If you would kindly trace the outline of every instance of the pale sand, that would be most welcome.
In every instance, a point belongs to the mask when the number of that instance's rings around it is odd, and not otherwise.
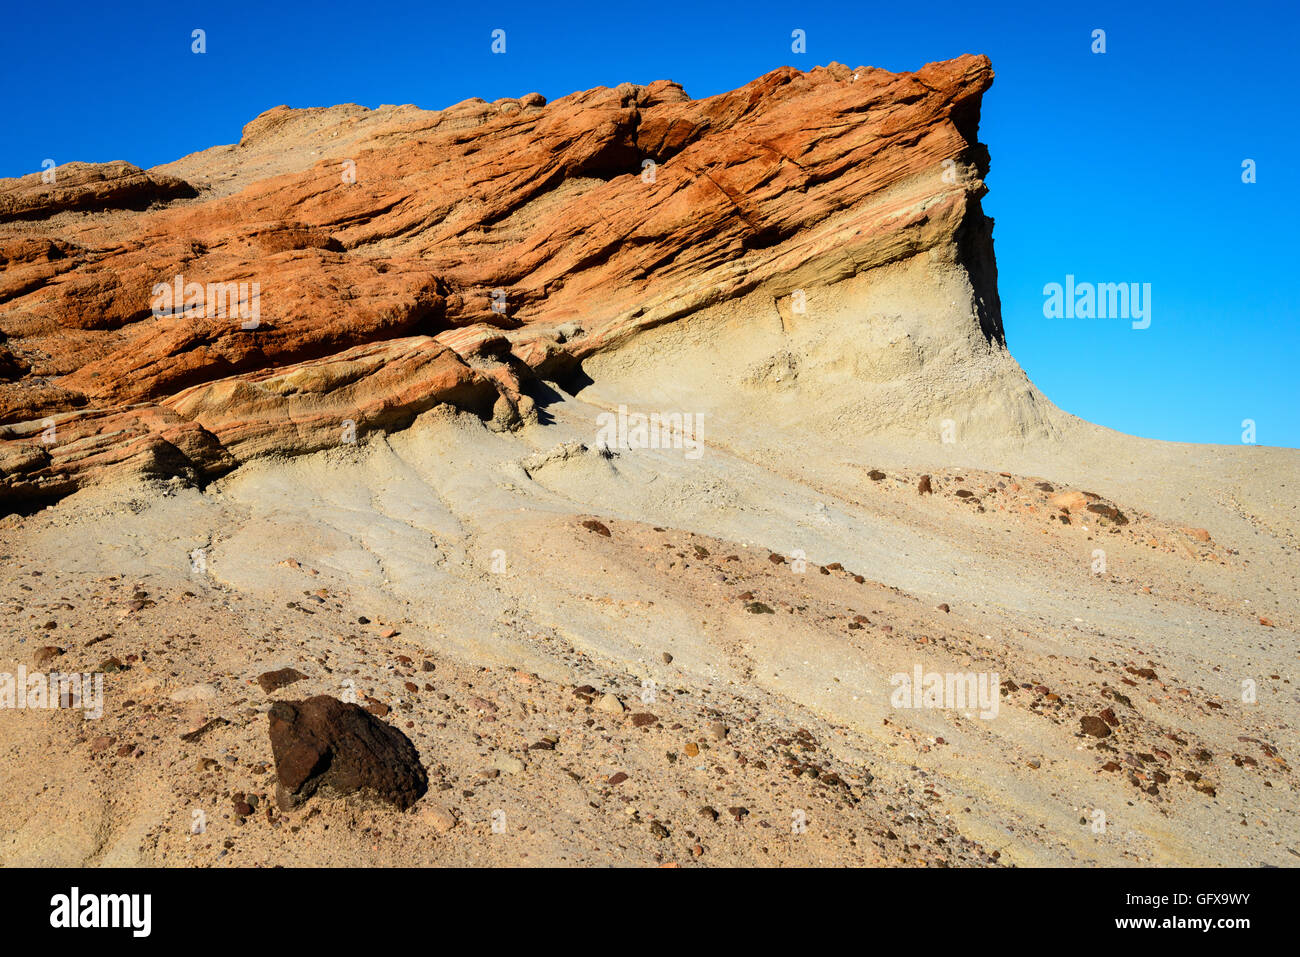
[[[90,722],[71,712],[5,712],[0,863],[17,864],[756,864],[1300,864],[1296,774],[1297,451],[1162,444],[1119,435],[1066,416],[1038,393],[1008,355],[972,335],[960,275],[947,285],[938,263],[882,269],[810,296],[807,316],[789,314],[762,293],[660,328],[585,365],[596,385],[544,405],[544,421],[507,434],[444,408],[425,414],[407,431],[295,460],[258,460],[201,492],[170,483],[88,489],[41,513],[0,522],[2,665],[11,671],[42,644],[63,645],[62,670],[89,670],[109,656],[141,655],[128,671],[108,676],[105,717]],[[310,676],[275,697],[339,694],[346,679],[390,705],[430,770],[431,792],[409,813],[318,795],[303,812],[235,821],[231,793],[274,793],[260,673],[291,664]],[[892,707],[890,675],[925,671],[986,672],[1032,686],[1001,697],[998,715]],[[626,402],[634,411],[706,412],[702,458],[674,450],[595,451],[596,415]],[[1132,519],[1122,530],[1076,514],[1068,526],[1052,519],[1037,480],[1101,494]],[[587,683],[661,719],[649,729],[593,709],[570,691]],[[1104,741],[1079,735],[1079,717],[1113,707],[1121,725]],[[523,758],[525,771],[479,778],[502,752]],[[212,715],[232,721],[191,745],[178,737]],[[200,683],[214,686],[211,700],[171,701],[171,693]],[[768,561],[769,551],[808,556],[806,573]],[[810,761],[845,784],[794,773]],[[958,487],[976,491],[986,512],[951,495]],[[921,472],[934,475],[936,495],[916,495]],[[607,539],[580,526],[593,516],[613,530]],[[195,808],[207,814],[206,834],[188,833]],[[747,613],[745,590],[777,613]],[[191,572],[189,552],[204,548],[206,572]],[[939,442],[941,420],[954,420],[956,442]],[[706,732],[715,719],[732,729],[724,743]],[[1242,680],[1257,683],[1257,703],[1242,703]],[[461,819],[444,834],[435,804]],[[137,585],[155,604],[130,612]],[[506,833],[491,832],[495,810],[505,811]],[[1127,697],[1130,707],[1102,695],[1103,683]],[[524,750],[550,733],[556,750]],[[655,701],[639,703],[644,681],[654,681]],[[1189,525],[1210,531],[1209,543],[1183,533]]]

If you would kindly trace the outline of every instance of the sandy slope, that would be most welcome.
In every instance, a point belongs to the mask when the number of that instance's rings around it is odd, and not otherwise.
[[[4,863],[299,863],[1296,864],[1296,590],[1295,453],[1268,449],[1204,449],[1139,442],[1076,422],[1042,401],[1044,432],[1036,441],[936,443],[878,434],[827,402],[826,376],[733,390],[752,365],[709,319],[672,335],[704,337],[688,348],[650,338],[588,366],[598,382],[576,397],[543,395],[543,421],[507,434],[445,408],[426,413],[408,431],[304,458],[255,462],[201,492],[178,484],[85,490],[34,516],[5,520],[2,655],[18,664],[44,643],[65,646],[59,667],[89,669],[112,654],[130,667],[109,677],[105,717],[91,722],[69,712],[10,712],[0,769],[13,797],[0,810]],[[258,673],[288,664],[309,676],[276,696],[339,693],[345,682],[389,705],[430,769],[432,792],[407,814],[321,797],[300,813],[264,812],[274,785]],[[706,410],[706,452],[594,449],[597,413],[628,398],[641,382],[635,408]],[[995,672],[1007,687],[991,720],[967,710],[895,708],[890,675],[923,670]],[[1128,525],[1056,520],[1039,480],[1097,492],[1125,512]],[[1111,707],[1119,724],[1104,740],[1080,734],[1080,719]],[[261,795],[256,814],[242,821],[231,809],[235,792]],[[193,743],[178,738],[215,715],[230,721]],[[628,704],[622,715],[593,706],[607,690]],[[207,814],[206,834],[188,833],[195,808]],[[1244,678],[1258,683],[1258,703],[1241,702]],[[933,475],[934,496],[915,493],[921,471]],[[200,700],[173,701],[172,694],[205,684]],[[188,554],[202,547],[207,569],[194,573]],[[611,530],[608,538],[580,524],[595,516]],[[1212,532],[1206,543],[1182,530],[1193,522]],[[1106,574],[1092,572],[1095,548],[1105,549]],[[492,833],[493,812],[505,811],[505,833]]]
[[[818,225],[817,253],[733,300],[699,282],[646,304],[647,316],[677,297],[718,303],[594,352],[560,388],[532,382],[528,421],[514,432],[440,405],[402,431],[296,458],[261,457],[204,488],[138,480],[84,489],[43,511],[0,519],[0,671],[33,666],[40,646],[64,649],[47,667],[93,671],[112,656],[127,667],[107,675],[104,717],[88,721],[72,710],[0,712],[0,862],[7,864],[710,864],[1071,865],[1300,863],[1296,775],[1300,452],[1265,448],[1198,447],[1136,440],[1077,420],[1046,401],[981,319],[997,307],[975,289],[996,279],[948,242],[876,269],[836,258],[860,209]],[[356,693],[387,705],[429,769],[431,792],[407,814],[321,794],[299,812],[268,811],[275,784],[259,673],[291,665],[308,676],[273,697]],[[172,169],[224,196],[265,176],[320,162],[324,131],[353,146],[412,119],[406,107],[372,113],[302,113],[246,148],[221,147],[178,161]],[[596,449],[597,415],[619,408],[704,415],[699,459],[680,449]],[[998,676],[998,710],[897,707],[891,676],[923,671]],[[1121,526],[1077,507],[1064,517],[1051,495],[1088,491],[1126,516]],[[1109,712],[1105,738],[1081,733],[1081,720]],[[226,721],[192,741],[180,738],[216,718]],[[620,698],[627,711],[602,710],[605,692]],[[796,310],[790,290],[802,283],[807,309]]]

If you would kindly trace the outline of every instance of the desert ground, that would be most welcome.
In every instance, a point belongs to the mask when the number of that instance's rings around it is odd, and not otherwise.
[[[90,488],[32,515],[9,517],[1,532],[5,659],[29,662],[36,646],[62,646],[61,670],[93,671],[115,657],[100,720],[70,710],[6,714],[2,855],[5,864],[900,865],[1292,865],[1297,857],[1295,742],[1296,523],[1287,483],[1294,453],[1268,449],[1205,449],[1126,440],[1080,424],[1079,437],[997,451],[955,443],[944,455],[860,455],[801,441],[797,461],[780,444],[789,432],[720,433],[696,461],[677,449],[601,451],[592,440],[602,398],[584,394],[547,403],[548,422],[500,435],[470,414],[435,408],[400,433],[291,460],[257,462],[200,491],[177,480]],[[318,798],[296,814],[278,811],[265,717],[271,698],[343,693],[348,683],[412,738],[430,775],[430,793],[404,814],[360,798]],[[891,706],[891,675],[925,671],[997,673],[1001,684],[997,715]],[[1102,496],[1128,519],[1121,527],[1085,510],[1061,511],[1051,497],[1082,490]],[[1124,446],[1135,462],[1119,474],[1087,464],[1102,446]],[[255,677],[288,666],[307,677],[268,696]],[[1118,720],[1104,739],[1082,733],[1080,719],[1109,710]],[[191,743],[180,739],[216,717],[225,721]],[[750,399],[755,413],[781,404],[761,392]],[[206,833],[190,834],[194,810],[205,812]],[[1245,679],[1258,686],[1254,704],[1241,701]],[[934,493],[917,494],[919,475],[930,474]]]

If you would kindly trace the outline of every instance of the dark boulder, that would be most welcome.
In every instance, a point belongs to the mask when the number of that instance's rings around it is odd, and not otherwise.
[[[277,800],[284,811],[300,806],[323,786],[343,795],[361,792],[404,810],[414,804],[427,790],[427,776],[413,743],[400,731],[360,707],[328,696],[317,696],[304,701],[277,701],[269,710],[269,734],[278,777]]]

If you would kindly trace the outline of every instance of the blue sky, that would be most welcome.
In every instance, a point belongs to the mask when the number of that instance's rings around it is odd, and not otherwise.
[[[42,160],[126,160],[146,168],[218,143],[236,142],[244,123],[271,106],[408,103],[436,109],[476,95],[487,100],[536,91],[550,99],[597,85],[674,79],[697,98],[734,88],[773,68],[842,62],[905,70],[968,52],[990,55],[998,80],[985,99],[980,136],[993,155],[984,210],[996,218],[995,241],[1005,325],[1010,349],[1042,391],[1070,412],[1122,431],[1169,440],[1238,444],[1244,418],[1255,421],[1259,444],[1300,447],[1296,364],[1300,357],[1300,268],[1296,50],[1300,17],[1296,3],[1168,3],[1153,11],[1132,3],[897,2],[694,4],[390,3],[138,3],[122,6],[73,0],[59,5],[9,3],[0,40],[0,76],[7,91],[0,138],[0,177],[39,171]],[[1069,274],[1081,281],[1151,283],[1152,323],[1140,331],[1123,319],[1045,319],[1043,287]],[[491,30],[506,29],[507,54],[490,53]],[[207,53],[191,54],[191,30],[206,30]],[[791,30],[806,30],[807,53],[791,52]],[[1244,159],[1257,163],[1257,183],[1241,182]],[[1091,52],[1094,29],[1106,30],[1106,53]]]

